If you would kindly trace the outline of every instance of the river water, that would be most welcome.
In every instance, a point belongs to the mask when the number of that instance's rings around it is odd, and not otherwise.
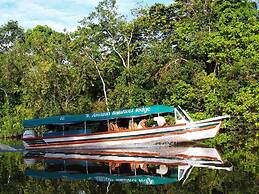
[[[250,164],[246,164],[246,158],[233,158],[229,157],[229,152],[224,152],[224,148],[219,148],[197,145],[198,144],[188,145],[169,146],[123,149],[97,150],[88,150],[84,148],[78,149],[60,150],[45,150],[30,151],[24,150],[21,141],[2,141],[0,145],[0,193],[76,193],[80,194],[91,193],[119,193],[123,194],[160,193],[246,193],[259,193],[257,168]]]

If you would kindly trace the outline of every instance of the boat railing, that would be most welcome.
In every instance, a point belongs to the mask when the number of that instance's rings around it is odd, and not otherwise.
[[[77,130],[73,130],[57,131],[48,131],[43,133],[43,137],[57,136],[70,135],[88,134],[92,132],[92,130],[90,129],[81,129]]]

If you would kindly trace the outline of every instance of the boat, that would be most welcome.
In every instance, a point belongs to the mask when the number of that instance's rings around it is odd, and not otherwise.
[[[30,166],[25,172],[26,175],[38,179],[58,179],[81,180],[90,180],[100,182],[110,182],[133,183],[148,185],[155,185],[172,183],[181,181],[183,183],[187,180],[191,172],[194,167],[232,171],[232,164],[223,161],[215,148],[198,147],[186,146],[176,147],[160,146],[160,147],[116,149],[104,150],[87,150],[83,149],[77,150],[45,150],[37,151],[31,150],[24,155],[24,162]],[[36,163],[44,163],[44,169],[38,170],[34,170],[32,166]]]
[[[187,113],[180,106],[176,107],[161,105],[150,106],[107,112],[89,114],[53,116],[49,117],[27,120],[23,120],[23,126],[27,129],[23,134],[22,138],[26,149],[39,149],[62,148],[80,147],[95,148],[134,147],[140,147],[158,144],[160,144],[187,142],[199,140],[215,137],[219,130],[223,119],[231,117],[227,115],[215,117],[208,119],[196,121],[193,121]],[[175,119],[175,124],[166,123],[165,117],[170,117]],[[35,132],[35,128],[42,129],[43,127],[44,131],[40,134]],[[154,121],[151,126],[143,125],[148,121]],[[139,122],[138,126],[136,122]]]

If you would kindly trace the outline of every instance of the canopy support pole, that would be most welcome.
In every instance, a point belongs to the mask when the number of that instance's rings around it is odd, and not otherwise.
[[[64,160],[63,159],[64,171],[66,171],[66,161]]]
[[[136,165],[134,170],[135,170],[134,172],[136,177],[136,174],[137,176],[136,169]]]
[[[84,131],[86,134],[86,121],[84,121]]]
[[[63,135],[64,137],[65,133],[65,127],[66,126],[62,125]]]
[[[109,126],[110,124],[108,119],[107,121],[107,130],[108,128],[107,132],[109,130]]]
[[[86,167],[85,165],[86,171],[87,175],[88,173],[88,163],[89,162],[85,161]]]
[[[109,164],[109,173],[112,174],[111,164]]]
[[[134,131],[135,127],[134,124],[134,120],[132,116],[131,121],[131,127],[130,125],[131,131],[133,129]]]

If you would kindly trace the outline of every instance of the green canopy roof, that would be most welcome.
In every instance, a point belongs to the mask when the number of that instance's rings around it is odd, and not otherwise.
[[[162,105],[157,105],[153,106],[148,106],[137,108],[128,109],[112,111],[110,112],[105,112],[89,114],[71,115],[54,116],[43,118],[36,119],[26,120],[23,121],[23,126],[27,128],[31,127],[35,127],[45,125],[57,125],[70,124],[82,122],[87,121],[92,121],[109,120],[119,118],[130,118],[161,113],[167,113],[174,112],[174,107]]]
[[[155,185],[166,184],[171,183],[179,181],[178,180],[176,175],[172,177],[165,177],[146,175],[128,176],[122,175],[108,174],[102,173],[86,174],[75,172],[71,172],[61,171],[51,172],[39,170],[26,170],[25,173],[28,176],[33,177],[39,179],[59,179],[64,178],[70,180],[91,180],[99,182],[112,182],[133,183],[138,183],[146,185]]]

